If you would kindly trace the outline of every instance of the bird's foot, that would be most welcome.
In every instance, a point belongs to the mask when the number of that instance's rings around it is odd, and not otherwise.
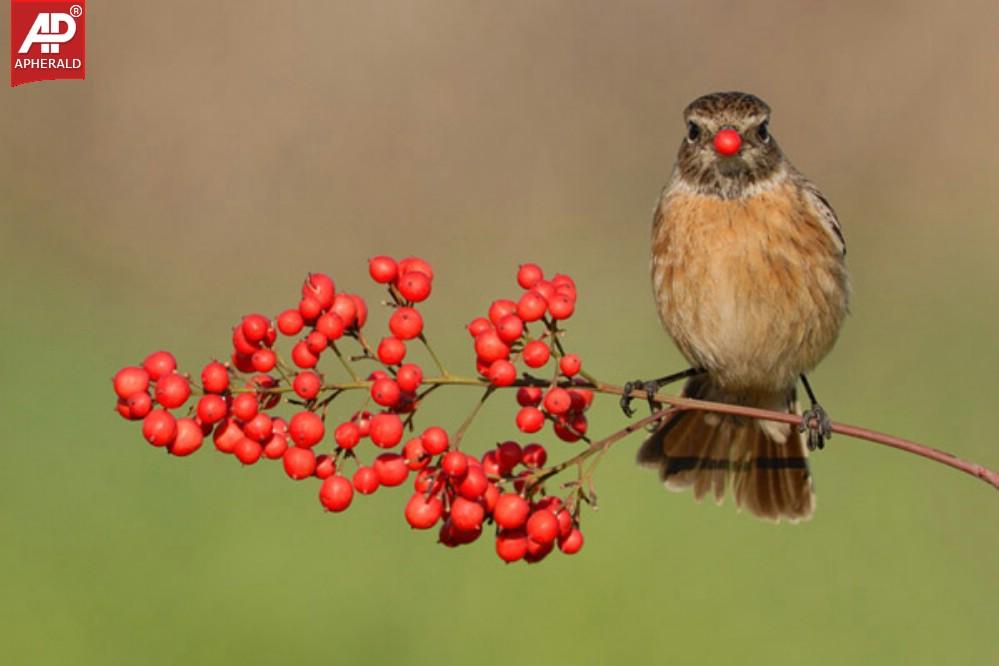
[[[654,412],[656,409],[655,396],[660,386],[659,380],[652,380],[648,381],[640,380],[634,380],[624,384],[623,389],[623,393],[619,403],[622,411],[628,417],[635,415],[635,410],[630,406],[633,399],[632,393],[637,390],[641,390],[645,392],[648,402],[650,410]]]
[[[831,438],[832,434],[832,423],[828,414],[822,406],[817,403],[813,403],[811,408],[802,414],[802,422],[799,428],[799,432],[803,432],[808,431],[808,439],[807,443],[809,451],[820,450],[824,448],[825,440]]]
[[[620,400],[620,406],[625,415],[629,417],[633,416],[635,412],[631,407],[632,397],[632,392],[639,390],[644,391],[651,411],[656,412],[658,407],[655,397],[659,389],[680,380],[685,379],[701,374],[702,370],[695,368],[688,369],[649,381],[639,380],[628,382],[623,386],[622,396]]]

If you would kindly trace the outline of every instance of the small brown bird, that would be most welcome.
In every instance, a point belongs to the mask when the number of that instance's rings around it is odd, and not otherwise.
[[[645,390],[654,390],[670,379],[689,377],[682,394],[695,398],[798,413],[796,386],[800,377],[813,404],[806,416],[820,424],[808,431],[808,448],[820,447],[828,433],[828,417],[816,401],[805,376],[833,347],[848,309],[849,284],[845,263],[845,243],[836,215],[820,191],[789,163],[769,130],[770,108],[754,95],[737,92],[708,94],[693,101],[684,111],[686,130],[671,177],[658,202],[652,229],[652,282],[662,323],[692,367],[690,371],[657,381]],[[804,433],[786,424],[688,410],[665,420],[642,446],[637,457],[640,464],[657,468],[666,487],[676,491],[690,487],[698,500],[711,490],[720,504],[730,480],[736,504],[763,518],[798,520],[810,518],[815,504]]]

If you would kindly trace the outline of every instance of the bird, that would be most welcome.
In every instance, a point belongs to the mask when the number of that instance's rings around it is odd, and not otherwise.
[[[670,178],[662,191],[652,220],[651,277],[658,313],[664,327],[690,365],[690,369],[652,382],[633,382],[626,385],[626,395],[643,386],[650,397],[667,382],[686,377],[682,396],[798,414],[797,386],[800,379],[812,401],[801,426],[693,410],[677,411],[661,420],[636,454],[639,465],[654,468],[668,490],[691,490],[698,501],[710,492],[720,505],[730,485],[736,506],[766,520],[797,522],[811,518],[815,507],[814,486],[808,463],[808,451],[822,447],[831,427],[829,417],[817,400],[806,376],[833,348],[849,310],[850,287],[843,232],[833,208],[816,186],[790,164],[770,130],[771,108],[757,96],[741,92],[716,92],[697,98],[683,110],[685,131]]]

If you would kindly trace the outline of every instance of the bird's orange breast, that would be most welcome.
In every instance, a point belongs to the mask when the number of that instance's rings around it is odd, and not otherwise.
[[[731,200],[687,192],[663,194],[653,227],[652,279],[662,322],[690,363],[707,370],[722,387],[737,390],[782,390],[794,385],[800,373],[810,371],[833,346],[847,310],[848,284],[843,255],[795,184],[790,182],[753,196]]]

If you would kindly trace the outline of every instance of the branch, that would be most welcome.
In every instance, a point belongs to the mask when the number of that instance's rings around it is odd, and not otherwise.
[[[999,489],[999,473],[976,463],[968,461],[948,452],[892,435],[857,426],[834,422],[831,427],[833,432],[899,449],[951,467],[982,480],[994,488]],[[793,414],[737,405],[707,401],[677,396],[656,396],[651,397],[653,402],[669,405],[682,411],[691,410],[705,411],[786,423],[798,426],[812,427],[818,425],[813,423],[806,424],[801,416]],[[623,395],[623,388],[602,383],[593,388],[601,392]],[[646,398],[645,391],[637,390],[630,395],[635,398]]]

